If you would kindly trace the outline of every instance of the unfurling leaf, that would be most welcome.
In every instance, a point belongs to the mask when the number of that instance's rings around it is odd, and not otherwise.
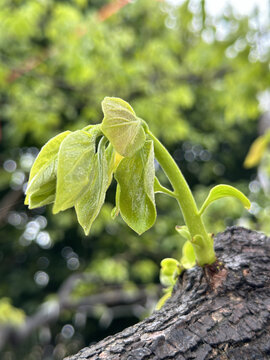
[[[259,137],[253,142],[245,159],[244,163],[244,167],[247,168],[251,168],[257,165],[258,165],[261,160],[269,142],[269,133],[268,136],[264,135]]]
[[[113,97],[106,97],[102,102],[102,107],[104,115],[104,118],[102,122],[101,129],[104,134],[109,140],[119,154],[125,157],[127,156],[131,156],[137,152],[143,145],[146,139],[144,130],[140,119],[136,115],[134,111],[130,105],[122,99]]]
[[[207,198],[203,204],[198,214],[202,214],[209,205],[213,202],[221,198],[226,197],[234,197],[240,200],[244,206],[248,209],[249,209],[251,205],[249,200],[242,192],[231,186],[221,184],[223,185],[218,185],[211,189]]]
[[[85,190],[89,182],[92,167],[94,166],[95,146],[97,136],[101,134],[98,126],[90,129],[89,132],[81,130],[76,131],[70,134],[65,138],[60,147],[58,157],[57,181],[56,190],[56,196],[53,210],[54,214],[72,207]]]
[[[190,241],[186,241],[182,249],[182,253],[181,264],[185,269],[189,269],[195,266],[196,263],[195,254],[193,246]]]
[[[32,193],[29,197],[29,208],[32,209],[46,205],[53,203],[55,198],[56,184],[56,178],[54,178],[54,179],[42,185],[37,192]]]
[[[119,215],[120,209],[119,199],[120,193],[120,188],[119,184],[117,184],[116,191],[115,200],[116,206],[112,209],[111,216],[113,220]]]
[[[119,191],[117,208],[119,207],[122,218],[131,228],[139,234],[141,234],[152,227],[156,219],[156,211],[154,193],[154,181],[155,175],[153,141],[146,141],[143,147],[131,157],[127,157],[121,160],[116,170],[115,177],[118,183]]]
[[[170,286],[175,284],[177,277],[181,272],[183,269],[181,265],[176,259],[170,258],[166,258],[161,261],[160,280],[161,284],[165,286]]]
[[[187,226],[180,226],[178,224],[175,228],[178,233],[185,239],[189,241],[191,241],[192,238]]]
[[[106,149],[106,144],[107,140],[103,137],[100,142],[98,148],[97,152],[94,157],[93,162],[90,173],[90,178],[86,190],[76,203],[75,208],[78,220],[78,221],[83,228],[86,235],[88,235],[90,231],[91,227],[93,223],[100,211],[105,199],[106,191],[111,182],[113,169],[115,158],[115,152],[112,146],[110,144]]]
[[[162,260],[160,264],[161,266],[161,271],[163,275],[169,276],[173,276],[175,272],[180,265],[180,264],[176,259],[172,258],[166,258]]]
[[[115,157],[114,165],[113,168],[113,172],[115,172],[119,164],[123,158],[123,156],[116,152]]]
[[[52,203],[55,199],[56,179],[58,156],[59,147],[64,139],[72,132],[66,131],[54,137],[50,140],[43,146],[34,163],[31,169],[26,194],[25,204],[28,205],[30,209]]]

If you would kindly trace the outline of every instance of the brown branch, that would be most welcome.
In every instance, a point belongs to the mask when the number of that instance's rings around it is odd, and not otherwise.
[[[206,278],[204,269],[196,267],[183,273],[175,287],[173,295],[166,303],[162,309],[153,313],[149,318],[115,335],[109,337],[92,346],[83,349],[77,354],[66,358],[66,360],[97,360],[101,359],[112,360],[144,360],[148,359],[159,360],[165,359],[186,360],[194,359],[201,360],[245,360],[258,359],[265,360],[269,359],[270,349],[270,239],[262,234],[239,227],[232,227],[223,233],[216,236],[215,247],[218,257],[223,264],[218,273],[218,268],[213,271],[209,271]]]
[[[99,10],[98,15],[99,20],[102,22],[104,21],[116,13],[125,6],[131,2],[131,0],[117,0],[113,2],[104,6]]]

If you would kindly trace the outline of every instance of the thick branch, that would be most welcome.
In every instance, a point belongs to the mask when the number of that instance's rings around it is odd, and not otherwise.
[[[176,359],[180,360],[189,359],[201,360],[206,359],[234,359],[241,360],[270,358],[270,239],[262,234],[238,227],[232,227],[216,237],[215,247],[218,258],[222,261],[223,265],[217,264],[204,269],[197,267],[185,272],[181,277],[174,290],[174,294],[162,309],[140,323],[79,352],[65,360],[95,360],[99,359],[116,360]]]

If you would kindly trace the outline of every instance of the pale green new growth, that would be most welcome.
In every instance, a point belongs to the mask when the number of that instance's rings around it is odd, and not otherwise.
[[[55,198],[56,176],[57,169],[58,155],[59,148],[63,140],[72,132],[66,131],[56,136],[46,143],[42,148],[31,169],[29,177],[28,184],[26,192],[25,204],[29,206],[30,209],[42,206],[53,202]]]
[[[250,168],[255,166],[259,164],[270,142],[270,132],[268,129],[264,135],[260,136],[253,142],[245,159],[244,164],[245,168]]]
[[[171,297],[173,288],[173,285],[169,287],[165,289],[164,288],[164,292],[165,294],[161,297],[156,306],[156,310],[160,310],[167,300]]]
[[[57,186],[56,197],[53,209],[53,214],[65,210],[75,205],[76,200],[78,200],[79,196],[85,191],[90,179],[92,167],[94,163],[95,149],[95,142],[100,130],[91,128],[89,133],[85,131],[81,130],[76,131],[68,135],[62,143],[59,150],[57,176]]]
[[[196,259],[194,249],[191,242],[190,241],[186,241],[182,249],[182,252],[181,265],[186,269],[192,268],[196,263]]]
[[[207,198],[203,204],[199,212],[200,216],[204,212],[207,207],[213,202],[219,199],[226,197],[234,197],[240,200],[244,206],[245,208],[249,209],[251,205],[250,202],[246,196],[241,192],[232,186],[226,185],[220,184],[222,185],[218,185],[211,189]]]
[[[160,266],[161,264],[160,282],[165,286],[169,286],[174,285],[175,281],[177,277],[181,272],[182,268],[180,264],[176,259],[170,258],[166,258],[162,260]]]
[[[111,214],[113,218],[120,214],[129,227],[140,234],[152,227],[156,219],[155,193],[162,193],[176,199],[182,211],[186,225],[175,227],[179,234],[186,239],[180,262],[174,259],[164,259],[161,264],[160,280],[167,288],[164,295],[158,304],[160,308],[170,296],[177,278],[182,271],[191,267],[196,263],[201,266],[214,263],[216,259],[213,237],[207,233],[203,222],[202,215],[205,210],[212,202],[227,196],[232,196],[240,200],[245,207],[250,208],[250,202],[240,191],[228,185],[219,185],[213,188],[199,211],[190,189],[181,171],[167,150],[151,132],[145,122],[137,117],[131,106],[122,99],[106,97],[102,103],[104,118],[101,125],[90,125],[81,130],[73,132],[67,131],[53,138],[43,147],[32,168],[27,189],[25,202],[31,208],[45,205],[54,202],[53,209],[54,214],[74,206],[78,220],[86,235],[90,233],[91,226],[98,215],[105,200],[106,192],[112,180],[113,175],[117,182],[116,199],[116,206]],[[155,174],[154,159],[156,158],[172,186],[172,191],[161,185]]]
[[[101,127],[102,131],[109,140],[119,154],[123,156],[131,156],[137,152],[143,145],[146,139],[144,130],[141,124],[141,120],[137,118],[135,113],[131,106],[127,103],[121,99],[117,98],[111,98],[107,97],[102,101],[102,106],[104,117]]]
[[[166,194],[172,197],[175,197],[175,193],[171,191],[165,187],[161,185],[157,177],[155,177],[154,186],[154,192],[157,193],[161,193]]]
[[[75,204],[75,208],[78,220],[78,221],[83,228],[86,235],[88,235],[90,231],[92,224],[96,218],[100,211],[105,199],[106,191],[111,181],[112,170],[112,166],[114,162],[115,152],[111,146],[105,150],[106,140],[104,137],[99,144],[98,152],[94,156],[94,158],[90,174],[90,180],[88,184],[87,188],[85,192]]]
[[[183,247],[182,252],[182,256],[180,262],[175,259],[171,258],[166,258],[161,261],[160,280],[161,284],[165,287],[164,294],[159,301],[156,306],[156,310],[159,310],[170,297],[172,293],[173,288],[176,282],[178,277],[184,269],[192,268],[195,264],[195,255],[194,250],[190,242],[186,241]]]
[[[156,219],[156,213],[154,193],[154,180],[155,176],[154,161],[154,150],[152,141],[146,141],[143,147],[131,157],[127,157],[122,160],[117,168],[115,175],[118,185],[117,201],[116,205],[119,209],[122,217],[127,224],[135,231],[139,234],[141,234],[150,228],[154,223]]]
[[[192,238],[187,226],[178,226],[178,224],[175,228],[178,233],[186,240],[188,241],[192,241]]]

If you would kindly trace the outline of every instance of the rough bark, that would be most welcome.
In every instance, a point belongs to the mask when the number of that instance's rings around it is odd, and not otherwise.
[[[223,233],[217,235],[215,242],[216,253],[223,266],[204,268],[196,267],[183,273],[175,287],[173,295],[160,311],[156,311],[147,319],[113,336],[107,338],[88,348],[84,348],[77,354],[65,359],[67,360],[100,359],[115,360],[178,359],[176,360],[193,359],[199,360],[208,359],[224,359],[250,360],[270,359],[270,239],[262,234],[239,227],[231,227]]]

